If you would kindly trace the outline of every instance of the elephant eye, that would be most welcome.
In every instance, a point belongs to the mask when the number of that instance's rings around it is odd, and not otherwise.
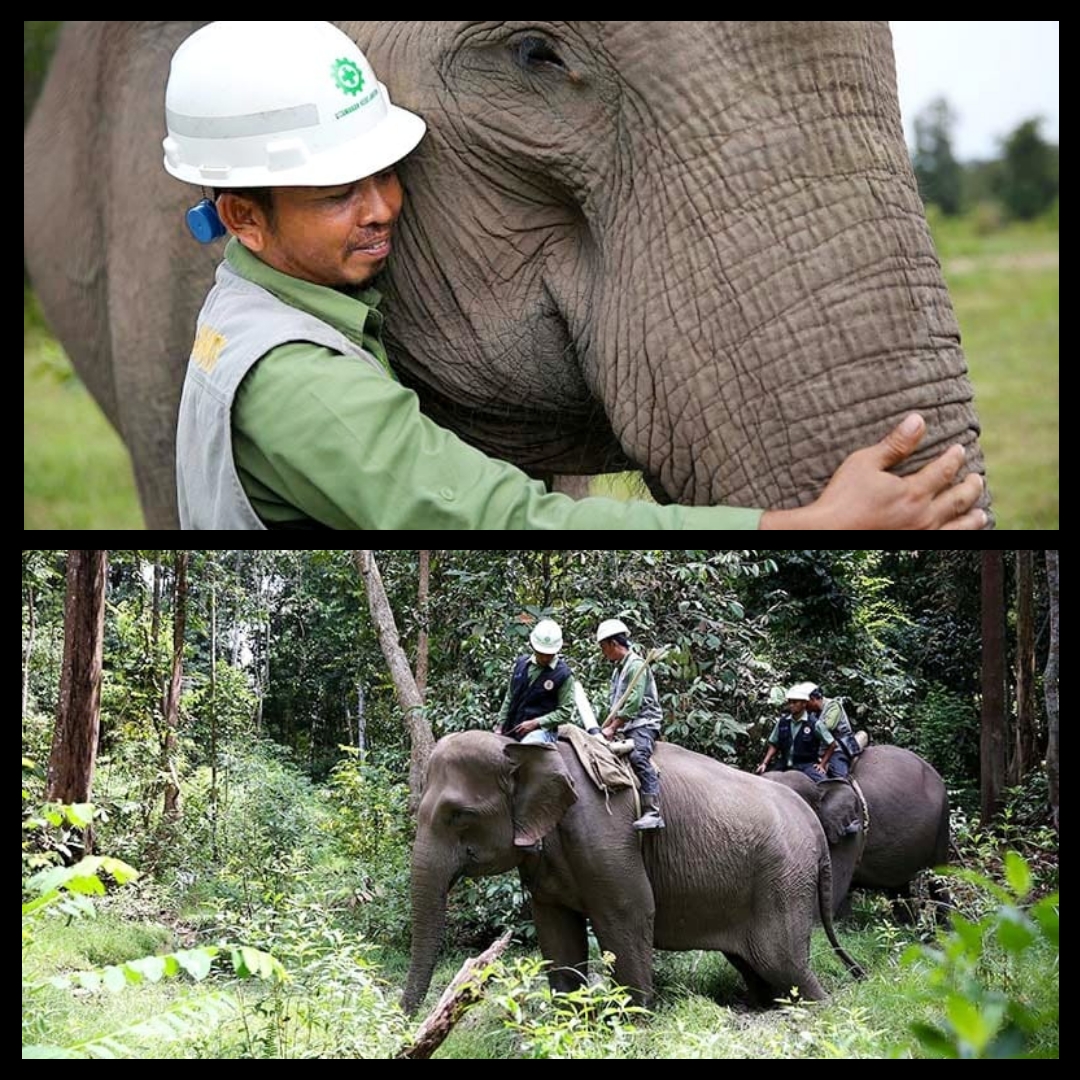
[[[453,808],[449,813],[447,818],[450,828],[460,831],[468,827],[475,822],[476,818],[479,816],[477,811],[469,808]]]
[[[516,63],[525,70],[535,70],[544,66],[555,67],[564,71],[568,70],[565,64],[551,43],[547,40],[538,36],[525,36],[514,43],[511,47],[513,56]]]

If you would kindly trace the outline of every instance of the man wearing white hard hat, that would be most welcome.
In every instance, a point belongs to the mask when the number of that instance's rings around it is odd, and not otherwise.
[[[660,777],[651,759],[655,743],[660,734],[662,714],[655,678],[645,659],[631,649],[629,628],[620,619],[605,620],[598,628],[597,639],[604,657],[615,666],[611,687],[611,712],[603,728],[603,735],[611,740],[617,736],[631,739],[635,747],[628,758],[640,782],[643,813],[632,825],[637,830],[664,829],[665,823],[660,812]]]
[[[808,712],[811,698],[816,688],[815,683],[800,683],[787,692],[787,711],[775,724],[764,759],[755,771],[759,775],[764,773],[775,758],[779,757],[781,770],[797,769],[818,783],[826,779],[830,760],[838,748],[837,741],[818,715]]]
[[[567,663],[560,655],[564,645],[561,627],[553,620],[540,620],[532,630],[529,640],[534,653],[517,658],[509,685],[503,701],[496,726],[496,732],[528,744],[557,742],[559,725],[573,722],[575,706],[575,679]]]

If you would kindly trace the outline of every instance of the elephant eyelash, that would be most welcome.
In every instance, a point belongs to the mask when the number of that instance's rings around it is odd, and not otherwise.
[[[544,38],[530,35],[522,38],[511,45],[512,54],[516,63],[525,70],[534,69],[545,66],[554,67],[565,73],[570,74],[569,70],[551,43]]]

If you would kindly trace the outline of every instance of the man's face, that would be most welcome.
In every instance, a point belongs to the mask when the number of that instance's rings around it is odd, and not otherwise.
[[[282,187],[274,189],[274,221],[272,229],[257,207],[252,214],[252,235],[240,237],[264,262],[293,277],[330,287],[365,285],[383,267],[391,249],[391,234],[402,207],[402,188],[395,171],[391,169],[354,182],[330,187]]]
[[[788,700],[787,706],[793,718],[799,720],[806,711],[808,703],[804,700]]]

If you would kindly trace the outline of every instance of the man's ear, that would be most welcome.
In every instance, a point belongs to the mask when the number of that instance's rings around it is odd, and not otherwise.
[[[268,226],[264,212],[254,201],[244,196],[233,192],[225,191],[218,196],[215,206],[219,217],[231,234],[235,235],[246,248],[253,252],[261,252],[266,245],[268,234]]]

